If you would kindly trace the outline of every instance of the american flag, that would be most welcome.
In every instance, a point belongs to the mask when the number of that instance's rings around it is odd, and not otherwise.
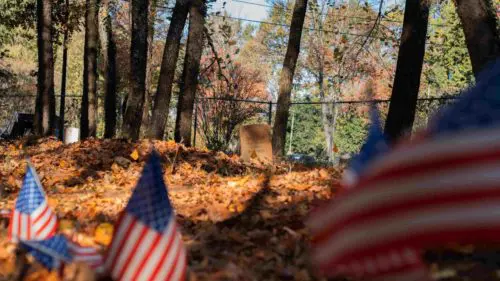
[[[68,248],[69,252],[72,256],[74,262],[81,262],[85,263],[95,271],[100,272],[103,270],[103,258],[97,248],[87,246],[83,246],[73,241],[68,241]]]
[[[44,240],[36,240],[22,241],[20,242],[21,246],[29,253],[41,264],[50,270],[56,269],[60,269],[64,263],[68,263],[72,261],[72,257],[69,251],[66,237],[62,235],[56,235]]]
[[[167,280],[171,281],[184,280],[186,269],[186,254],[180,234],[177,229],[174,212],[170,203],[164,181],[159,155],[153,151],[128,204],[124,210],[115,226],[114,236],[105,258],[105,269],[114,280]]]
[[[25,240],[41,240],[49,238],[55,234],[57,227],[57,218],[55,214],[51,209],[47,203],[46,197],[35,170],[32,165],[28,162],[26,174],[15,205],[10,222],[9,229],[9,237],[12,241]]]
[[[387,152],[389,149],[388,141],[382,130],[378,110],[373,106],[370,111],[371,119],[371,124],[369,129],[367,138],[360,151],[351,161],[349,167],[344,172],[343,179],[343,183],[346,187],[350,187],[354,185],[363,171],[367,168],[371,161],[382,154]]]
[[[312,214],[309,224],[313,237],[313,257],[320,269],[327,275],[351,275],[373,280],[422,280],[426,278],[425,267],[421,260],[421,251],[448,243],[477,243],[500,242],[500,59],[479,77],[476,84],[454,104],[445,109],[428,129],[424,138],[394,148],[382,157],[374,159],[363,173],[354,187],[341,194],[332,202]]]

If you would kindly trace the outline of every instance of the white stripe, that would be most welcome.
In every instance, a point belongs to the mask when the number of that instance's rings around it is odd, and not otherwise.
[[[442,205],[436,208],[421,210],[405,213],[401,215],[391,215],[369,222],[364,222],[348,226],[331,237],[323,243],[319,245],[315,257],[316,261],[329,261],[337,258],[342,255],[357,251],[365,247],[372,246],[392,240],[400,238],[430,231],[470,228],[498,225],[500,224],[500,198],[471,204],[471,202],[459,204],[452,204]]]
[[[366,172],[366,174],[374,174],[391,167],[406,163],[411,159],[411,162],[415,163],[428,158],[435,158],[437,153],[438,157],[464,154],[473,154],[479,151],[491,150],[500,148],[500,129],[495,129],[487,128],[485,129],[475,129],[458,133],[447,134],[436,138],[421,144],[417,144],[413,147],[404,147],[397,149],[381,158],[375,159]]]
[[[391,202],[403,202],[409,199],[426,198],[440,194],[455,194],[465,191],[477,191],[497,189],[500,184],[500,163],[495,163],[488,165],[484,165],[478,166],[474,164],[459,169],[451,167],[449,170],[441,170],[432,174],[428,172],[398,179],[392,179],[384,181],[380,181],[373,185],[354,191],[348,199],[344,200],[338,200],[326,207],[321,213],[310,217],[308,225],[313,233],[322,229],[327,225],[331,225],[350,215],[385,205]],[[474,187],[471,188],[470,183],[474,183]]]
[[[160,270],[155,280],[161,281],[166,279],[168,275],[168,273],[172,270],[172,266],[174,265],[176,256],[178,251],[179,251],[181,246],[181,242],[179,238],[179,235],[174,234],[175,236],[172,247],[168,254],[167,255],[166,259],[162,261],[162,266],[161,264]]]
[[[42,213],[46,206],[47,207],[49,208],[49,210],[46,212],[50,212],[50,207],[48,207],[46,202],[45,200],[30,214],[32,218],[36,218],[37,217]]]
[[[112,242],[110,246],[109,251],[105,259],[105,268],[107,271],[111,271],[112,262],[114,258],[118,253],[121,249],[118,248],[124,238],[125,234],[133,220],[129,215],[125,214],[124,214],[121,222],[119,226],[114,235]]]
[[[156,246],[151,244],[153,240],[157,235],[156,230],[151,230],[149,229],[137,249],[136,253],[132,257],[132,261],[130,262],[126,271],[121,279],[124,280],[132,280],[141,263],[147,256],[148,251],[152,245],[154,247]],[[148,263],[149,261],[145,262]]]
[[[147,277],[152,275],[156,267],[160,261],[160,259],[167,249],[168,243],[172,237],[172,232],[174,228],[175,222],[171,221],[162,235],[162,236],[150,257],[149,262],[145,265],[143,270],[141,276],[145,276]],[[174,241],[171,242],[174,243]]]
[[[17,242],[19,240],[19,236],[18,229],[20,221],[20,215],[21,215],[19,211],[15,210],[12,219],[12,240],[13,242]]]
[[[185,249],[184,247],[180,247],[180,250],[181,252],[178,259],[178,263],[175,269],[175,271],[171,279],[173,281],[185,281],[181,279],[186,269],[186,254]]]
[[[20,237],[23,241],[24,240],[28,239],[28,215],[24,214],[21,213],[21,230]]]
[[[53,214],[47,214],[47,216],[49,216],[50,221],[48,225],[44,228],[40,234],[35,237],[38,239],[45,239],[49,237],[49,235],[54,228],[57,222],[57,220]],[[42,229],[43,225],[42,225],[37,222],[36,226],[36,230]]]
[[[139,252],[131,253],[134,247],[137,243],[140,238],[141,233],[145,227],[141,222],[137,221],[136,222],[132,230],[120,252],[120,255],[116,264],[112,271],[112,278],[122,280],[124,279],[119,279],[119,275],[128,259],[130,254],[143,256],[145,254]]]

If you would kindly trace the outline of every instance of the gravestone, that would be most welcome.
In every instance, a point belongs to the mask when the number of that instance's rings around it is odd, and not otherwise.
[[[269,125],[265,124],[253,124],[240,127],[240,157],[244,162],[257,161],[265,163],[272,163],[273,156],[272,152],[271,133],[271,129]]]

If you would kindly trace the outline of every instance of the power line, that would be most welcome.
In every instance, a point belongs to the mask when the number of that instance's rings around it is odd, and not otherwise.
[[[240,0],[230,0],[233,2],[249,5],[264,7],[269,8],[273,8],[276,6],[270,5],[257,3],[253,3],[248,1]],[[347,18],[364,20],[369,21],[374,21],[378,19],[376,18],[365,17],[351,16],[339,16],[339,18]],[[403,22],[401,21],[389,19],[382,16],[381,21],[403,24]],[[429,23],[430,25],[443,27],[449,25],[443,24],[439,24]],[[293,10],[284,6],[279,6],[286,10],[290,11]],[[307,18],[307,13],[306,16]]]

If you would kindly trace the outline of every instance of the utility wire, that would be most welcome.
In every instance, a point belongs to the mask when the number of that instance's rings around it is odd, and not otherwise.
[[[273,7],[275,6],[266,4],[254,3],[248,1],[240,0],[231,0],[232,2],[250,5],[263,7],[268,8],[275,8]],[[364,20],[369,21],[374,21],[378,19],[376,18],[365,17],[351,16],[339,16],[339,18],[347,18]],[[403,24],[403,22],[401,21],[389,19],[382,15],[382,17],[381,21]],[[443,27],[449,25],[443,24],[438,24],[430,23],[430,25]],[[293,10],[282,5],[279,5],[280,7],[289,11]],[[326,15],[325,13],[323,16]]]

